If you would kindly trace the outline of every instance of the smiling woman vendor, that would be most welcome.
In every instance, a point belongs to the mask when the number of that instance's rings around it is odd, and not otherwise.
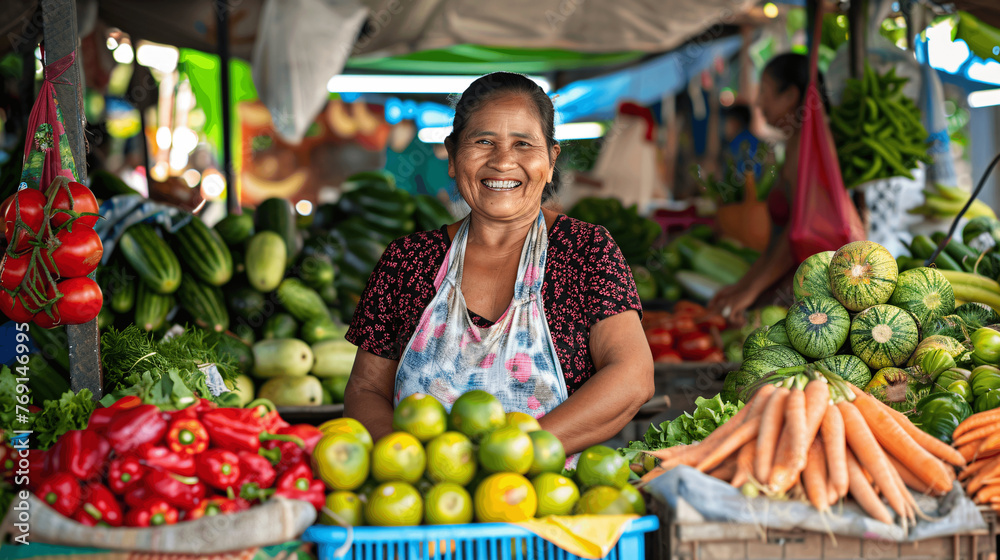
[[[640,324],[641,306],[630,271],[608,230],[541,207],[554,192],[559,176],[554,164],[561,148],[554,138],[554,105],[539,86],[519,74],[493,73],[475,80],[458,101],[452,131],[445,141],[449,173],[472,212],[465,219],[435,231],[414,233],[390,244],[372,274],[355,313],[347,338],[360,348],[345,393],[345,415],[360,420],[376,439],[392,431],[392,407],[406,396],[419,392],[433,395],[449,409],[456,398],[469,390],[482,389],[498,397],[507,411],[522,411],[538,418],[542,428],[555,434],[571,454],[615,436],[653,394],[653,361]]]

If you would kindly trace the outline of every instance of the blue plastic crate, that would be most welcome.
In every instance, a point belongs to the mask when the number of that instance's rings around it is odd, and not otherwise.
[[[576,560],[580,558],[561,549],[517,525],[501,523],[477,523],[460,525],[390,527],[360,527],[352,529],[351,545],[341,552],[348,538],[348,530],[342,527],[315,525],[309,528],[302,537],[302,541],[318,543],[317,560]],[[631,560],[645,558],[645,533],[659,529],[659,519],[655,516],[645,516],[628,523],[616,547],[605,558],[609,560]]]

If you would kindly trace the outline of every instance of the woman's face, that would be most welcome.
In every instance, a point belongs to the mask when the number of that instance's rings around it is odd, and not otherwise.
[[[787,87],[784,91],[780,91],[777,83],[770,75],[765,72],[762,77],[758,99],[758,104],[768,124],[775,127],[780,127],[784,125],[789,117],[793,115],[797,108],[800,95],[799,89],[794,86]]]
[[[525,96],[514,94],[508,94],[489,100],[468,119],[465,130],[449,151],[449,175],[456,180],[458,190],[475,214],[501,223],[535,218],[539,211],[543,189],[552,179],[555,161],[560,149],[558,145],[548,148],[536,110]]]

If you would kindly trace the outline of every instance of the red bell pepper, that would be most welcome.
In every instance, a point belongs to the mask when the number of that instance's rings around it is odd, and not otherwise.
[[[293,442],[275,441],[268,442],[263,446],[269,450],[278,449],[281,457],[277,457],[273,454],[266,454],[267,457],[276,463],[276,467],[279,475],[289,468],[309,458],[316,444],[323,437],[323,433],[316,427],[306,424],[301,424],[279,429],[277,434],[290,435],[300,438],[305,444],[304,448]]]
[[[171,423],[167,435],[167,442],[170,449],[177,453],[193,455],[200,453],[208,448],[209,442],[208,434],[203,424],[195,418],[177,418]]]
[[[186,513],[185,520],[194,520],[205,517],[238,512],[242,510],[240,504],[234,499],[216,497],[203,500],[200,505]]]
[[[219,407],[215,403],[207,399],[198,399],[194,404],[182,409],[168,413],[172,420],[185,419],[198,419],[202,413]]]
[[[79,508],[82,499],[79,481],[74,475],[66,472],[59,472],[45,479],[39,486],[36,495],[56,511],[67,517],[71,517]]]
[[[319,511],[325,506],[326,497],[325,490],[325,485],[321,479],[310,480],[299,478],[293,486],[284,488],[278,488],[273,495],[309,502]]]
[[[99,483],[93,483],[83,488],[83,501],[79,511],[83,511],[98,524],[105,524],[112,527],[118,527],[122,525],[123,519],[121,507],[115,495],[105,486]]]
[[[696,325],[699,329],[707,331],[713,328],[721,331],[727,328],[727,322],[725,318],[718,314],[712,313],[708,313],[696,319]]]
[[[243,451],[238,453],[240,464],[240,477],[235,486],[240,487],[250,483],[256,483],[259,488],[270,488],[276,480],[276,471],[268,460],[260,455]]]
[[[86,526],[93,527],[97,526],[99,523],[94,517],[84,510],[80,509],[75,512],[71,517],[73,520]]]
[[[179,514],[178,510],[162,499],[154,498],[146,501],[135,507],[129,511],[125,518],[125,523],[128,526],[139,527],[145,527],[174,524],[177,523]]]
[[[219,408],[202,413],[201,421],[207,430],[213,446],[234,451],[247,451],[255,453],[260,449],[262,441],[292,441],[304,448],[304,442],[296,436],[275,434],[269,433],[265,426],[266,422],[259,417],[254,409]]]
[[[73,430],[65,433],[46,454],[45,473],[68,472],[82,481],[96,479],[102,474],[102,470],[111,448],[108,441],[98,433],[87,430]]]
[[[276,488],[283,489],[298,488],[302,490],[306,490],[310,481],[313,480],[313,472],[310,466],[303,461],[286,470],[277,480]]]
[[[141,462],[146,466],[168,471],[183,476],[193,476],[196,474],[195,455],[182,454],[172,451],[166,447],[157,446],[143,449],[139,455]]]
[[[145,446],[158,444],[166,434],[168,430],[168,423],[164,415],[156,405],[141,405],[134,408],[122,411],[113,418],[106,432],[107,437],[116,453],[123,455],[138,448]]]
[[[147,470],[138,457],[133,455],[115,458],[109,465],[108,478],[108,484],[110,489],[115,493],[121,495],[133,484],[137,481],[143,478]]]
[[[706,313],[706,308],[700,304],[686,300],[682,300],[675,303],[673,309],[674,316],[686,315],[691,316],[700,316]]]
[[[146,484],[133,484],[125,492],[123,496],[124,502],[127,506],[132,508],[139,507],[144,503],[155,497],[155,496],[151,489]]]
[[[206,484],[214,488],[224,490],[235,485],[241,476],[239,456],[234,452],[224,449],[213,449],[196,456],[196,462],[197,474]]]
[[[161,498],[171,505],[183,510],[189,510],[197,507],[206,495],[207,489],[201,481],[194,477],[184,477],[161,470],[153,470],[144,477],[142,484],[150,489],[154,497]]]
[[[245,409],[252,410],[254,414],[259,420],[261,424],[267,432],[276,433],[279,429],[284,428],[290,425],[281,418],[274,403],[268,399],[264,398],[258,398],[246,405]]]
[[[103,434],[107,429],[114,417],[122,411],[137,407],[142,404],[142,399],[137,396],[126,396],[113,403],[111,406],[94,410],[88,422],[87,429],[93,431]]]

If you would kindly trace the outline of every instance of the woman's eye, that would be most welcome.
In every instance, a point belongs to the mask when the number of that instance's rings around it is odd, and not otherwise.
[[[488,145],[491,144],[491,141],[486,139],[480,139],[475,142],[478,144]]]

